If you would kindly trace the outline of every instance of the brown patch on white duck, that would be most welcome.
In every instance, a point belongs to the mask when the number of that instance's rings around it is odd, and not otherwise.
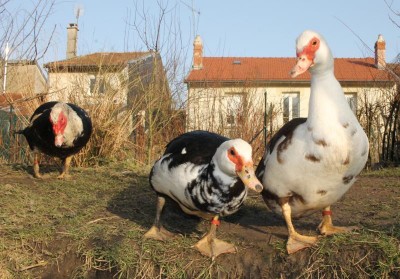
[[[305,157],[306,159],[312,162],[320,162],[321,159],[317,157],[313,154],[306,154]]]
[[[313,139],[313,140],[316,145],[320,145],[320,146],[324,147],[328,146],[327,142],[323,139]]]
[[[325,190],[320,190],[316,192],[318,193],[317,194],[321,195],[322,196],[326,195],[327,193],[327,191]]]
[[[349,127],[349,123],[347,122],[341,125],[345,128],[345,129]]]
[[[277,158],[278,162],[282,164],[283,160],[280,153],[287,149],[291,142],[291,140],[294,130],[300,125],[304,123],[308,119],[304,118],[295,118],[290,121],[283,126],[271,139],[268,145],[267,150],[269,150],[270,155],[274,150],[275,146],[282,138],[284,135],[285,139],[278,145],[277,150]]]
[[[351,132],[351,136],[353,136],[357,133],[357,129],[353,129]]]
[[[348,176],[344,176],[342,179],[343,183],[346,184],[350,183],[351,181],[354,177],[353,175],[346,175]]]
[[[292,136],[292,132],[291,134],[287,135],[285,139],[278,145],[277,152],[277,159],[280,164],[284,163],[283,162],[283,160],[281,156],[281,153],[287,149],[291,143]]]
[[[341,163],[344,165],[348,165],[350,162],[350,157],[348,153],[346,159]]]
[[[361,154],[362,157],[366,155],[368,152],[368,148],[365,148]]]

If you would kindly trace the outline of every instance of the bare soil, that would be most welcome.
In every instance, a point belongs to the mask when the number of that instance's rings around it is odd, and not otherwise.
[[[394,175],[362,175],[346,195],[338,202],[332,206],[334,224],[341,226],[358,226],[361,231],[342,236],[322,238],[317,247],[304,250],[289,256],[284,250],[287,232],[283,219],[269,211],[259,195],[251,193],[244,207],[234,215],[224,218],[218,231],[218,237],[235,244],[238,250],[236,254],[222,255],[213,262],[203,257],[196,251],[183,245],[181,256],[175,260],[191,260],[184,271],[185,278],[375,278],[400,278],[400,257],[395,255],[390,262],[384,262],[384,258],[388,258],[382,238],[388,239],[398,254],[400,250],[400,170]],[[90,218],[101,225],[103,220],[107,220],[104,229],[117,228],[113,236],[102,240],[101,235],[83,242],[87,249],[95,247],[112,247],[120,243],[124,235],[124,228],[140,227],[139,235],[151,227],[155,214],[155,196],[148,185],[147,177],[134,172],[113,168],[109,187],[120,185],[109,193],[106,188],[93,193],[99,200],[106,201],[106,206],[99,206]],[[54,235],[49,235],[47,240],[39,239],[26,239],[32,248],[30,253],[40,253],[46,264],[27,265],[23,268],[6,263],[4,255],[8,248],[3,245],[2,250],[3,257],[0,263],[0,278],[114,278],[118,276],[133,278],[137,277],[120,272],[121,267],[115,264],[107,269],[91,268],[86,265],[86,271],[77,276],[76,270],[82,269],[88,258],[82,245],[69,236],[61,234],[63,224],[54,222]],[[192,245],[208,230],[208,222],[184,214],[172,203],[168,203],[162,219],[166,228],[179,234],[181,238]],[[0,165],[0,185],[3,193],[12,192],[15,187],[35,192],[35,194],[46,196],[49,192],[49,186],[43,186],[43,181],[32,178],[30,167],[24,167]],[[320,213],[294,221],[295,228],[302,234],[317,235],[316,229],[321,219]],[[101,176],[95,169],[72,171],[73,177],[83,175],[94,184],[108,171],[103,170]],[[155,267],[146,274],[141,274],[141,278],[169,278],[169,276],[160,276],[161,272],[155,257],[149,257]],[[145,254],[144,249],[151,249],[131,236],[132,249],[136,249],[138,254]],[[56,179],[57,172],[54,168],[45,170],[45,180],[58,183]],[[7,239],[10,226],[4,232],[0,227],[1,236]],[[71,177],[67,183],[76,184],[80,182]],[[9,217],[2,214],[0,221]],[[131,270],[138,270],[134,263]]]

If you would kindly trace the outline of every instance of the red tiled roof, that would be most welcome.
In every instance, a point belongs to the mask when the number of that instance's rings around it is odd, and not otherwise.
[[[203,68],[199,70],[191,70],[185,81],[186,83],[197,82],[232,82],[255,81],[263,82],[270,81],[284,82],[303,81],[310,81],[310,75],[308,72],[293,79],[290,77],[289,72],[296,62],[296,58],[267,58],[245,57],[203,57]],[[374,65],[374,58],[336,58],[334,63],[335,75],[339,81],[387,81],[391,80],[389,74],[382,70],[378,70]]]
[[[82,56],[78,56],[73,58],[48,63],[43,66],[50,69],[68,67],[87,67],[109,66],[117,66],[126,65],[129,61],[137,59],[146,56],[151,52],[102,52],[100,53],[95,53]]]

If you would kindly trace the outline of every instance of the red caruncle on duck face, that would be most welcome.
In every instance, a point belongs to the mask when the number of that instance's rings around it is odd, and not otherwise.
[[[63,112],[61,111],[58,116],[58,118],[56,122],[53,122],[53,120],[50,116],[50,121],[52,124],[53,134],[54,132],[55,138],[55,145],[59,147],[60,146],[63,144],[64,138],[64,131],[67,124],[67,118]]]
[[[254,171],[253,162],[254,161],[250,160],[246,162],[243,158],[237,151],[234,147],[232,147],[228,149],[227,154],[230,161],[235,164],[235,170],[237,175],[248,188],[253,190],[257,192],[261,192],[263,188],[261,182],[257,179]]]
[[[314,63],[315,55],[320,46],[320,42],[319,38],[315,37],[313,37],[308,43],[301,51],[296,53],[297,57],[297,62],[293,69],[291,70],[290,74],[293,78],[303,73],[315,64]]]
[[[231,147],[228,151],[228,157],[235,165],[236,172],[237,171],[241,171],[244,165],[242,157],[240,156],[234,147]]]
[[[304,47],[302,52],[296,54],[298,58],[303,57],[307,58],[307,59],[312,61],[314,60],[316,51],[318,50],[320,45],[320,41],[318,38],[314,37],[313,37],[305,47]]]

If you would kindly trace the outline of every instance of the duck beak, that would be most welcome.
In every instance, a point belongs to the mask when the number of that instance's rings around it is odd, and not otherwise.
[[[313,65],[313,60],[309,59],[306,54],[301,54],[303,55],[298,56],[296,65],[294,66],[290,72],[290,76],[293,78],[304,73],[305,72]]]
[[[62,134],[58,134],[56,135],[55,136],[55,141],[54,143],[56,147],[61,147],[64,141],[64,136]]]
[[[236,171],[237,174],[244,184],[246,186],[250,189],[259,193],[263,190],[263,187],[261,183],[257,178],[255,174],[254,168],[252,162],[248,164],[244,165],[241,170],[242,171]]]

